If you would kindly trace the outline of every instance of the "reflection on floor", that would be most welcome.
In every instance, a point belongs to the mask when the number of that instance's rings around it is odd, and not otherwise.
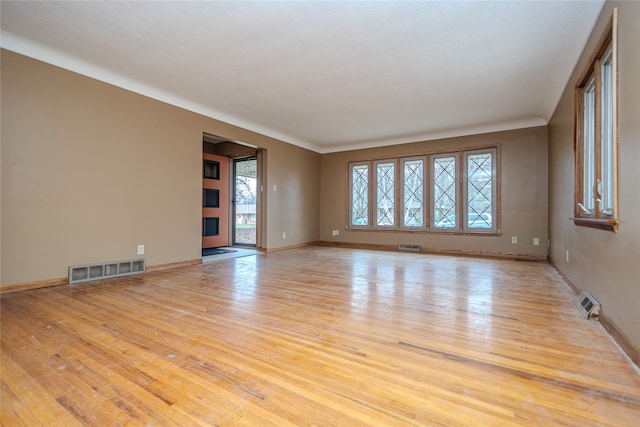
[[[232,252],[222,254],[207,256],[203,256],[202,259],[203,263],[222,260],[227,259],[236,258],[261,254],[261,252],[253,248],[248,248],[242,247],[235,246],[231,247],[225,247],[220,249],[230,250],[234,251]]]
[[[596,426],[640,427],[640,375],[632,361],[618,348],[600,322],[585,319],[574,304],[576,295],[549,263],[310,246],[217,262],[211,262],[80,284],[1,294],[0,426],[160,425],[191,426],[422,426]]]

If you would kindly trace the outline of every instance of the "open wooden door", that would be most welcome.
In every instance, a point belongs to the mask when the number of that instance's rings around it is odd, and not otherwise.
[[[202,248],[211,248],[229,246],[229,190],[230,186],[229,177],[229,168],[230,160],[226,157],[207,153],[203,153],[203,205],[202,214],[203,218],[202,237]]]

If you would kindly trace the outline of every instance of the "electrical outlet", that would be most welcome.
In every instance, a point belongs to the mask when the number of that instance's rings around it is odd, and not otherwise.
[[[512,244],[517,244],[517,236],[513,236],[511,242],[512,240]]]
[[[535,246],[539,246],[539,238],[533,238],[533,245]]]
[[[277,185],[273,185],[273,191],[276,192],[277,190]]]
[[[566,261],[568,264],[570,259],[569,256],[569,250],[566,250]]]
[[[335,236],[339,236],[339,234],[340,234],[338,229],[336,229],[335,232]]]
[[[336,236],[336,230],[332,230],[332,236]]]
[[[286,232],[283,232],[282,234],[282,238],[285,239],[286,239]]]
[[[143,255],[144,253],[144,245],[138,245],[137,250],[137,254],[139,255]]]

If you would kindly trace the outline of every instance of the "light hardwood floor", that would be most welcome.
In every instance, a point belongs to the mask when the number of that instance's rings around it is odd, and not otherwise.
[[[572,425],[638,426],[640,421],[640,374],[596,321],[583,319],[573,304],[574,295],[547,263],[309,247],[77,285],[3,294],[1,304],[1,420],[3,426],[119,426],[303,426]]]

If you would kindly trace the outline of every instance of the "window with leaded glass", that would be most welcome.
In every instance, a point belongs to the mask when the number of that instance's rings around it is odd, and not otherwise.
[[[471,231],[494,230],[495,228],[493,221],[495,201],[495,168],[494,164],[495,160],[495,149],[471,152],[464,152],[466,179],[464,182],[465,194],[464,231]]]
[[[376,220],[375,227],[395,227],[395,161],[379,161],[374,163],[375,171],[375,180],[376,184],[375,191],[376,197],[375,202],[376,212],[375,216]]]
[[[402,213],[401,226],[408,228],[425,228],[426,224],[425,217],[425,157],[418,158],[409,158],[401,160],[402,183]]]
[[[356,163],[350,165],[350,187],[349,191],[350,199],[350,226],[359,227],[369,226],[369,164],[368,163]]]
[[[457,155],[446,154],[432,157],[431,179],[432,183],[432,227],[440,229],[454,229],[458,227],[457,206],[458,195],[456,183],[457,169]]]
[[[349,163],[349,224],[349,228],[375,230],[403,230],[445,232],[453,234],[470,233],[477,234],[481,233],[492,234],[499,233],[498,220],[499,207],[497,203],[499,191],[499,147],[495,146],[472,150],[459,150],[412,156]]]

